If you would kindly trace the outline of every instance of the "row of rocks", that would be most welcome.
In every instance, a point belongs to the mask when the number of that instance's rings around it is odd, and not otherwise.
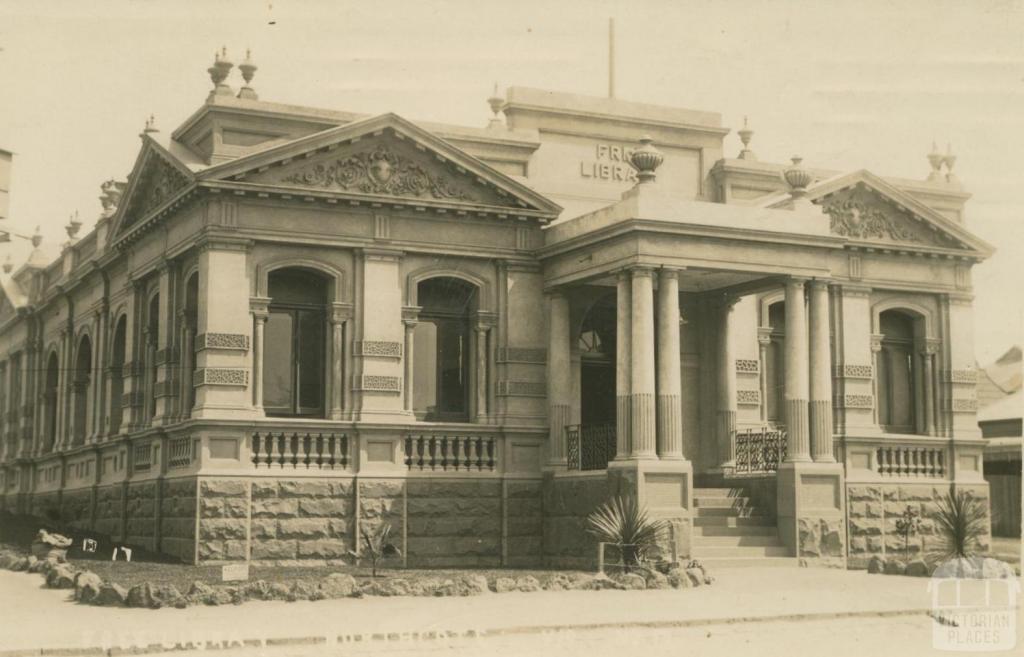
[[[999,560],[987,557],[958,558],[938,564],[919,559],[906,562],[896,559],[885,560],[875,555],[868,563],[868,572],[874,574],[899,575],[918,577],[933,577],[972,579],[999,579],[1012,578],[1015,576],[1012,566]]]

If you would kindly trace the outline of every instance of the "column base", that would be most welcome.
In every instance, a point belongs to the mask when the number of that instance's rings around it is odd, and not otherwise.
[[[841,463],[787,462],[780,465],[777,474],[777,523],[780,538],[793,556],[803,559],[810,565],[833,566],[845,567],[847,554],[845,523],[846,519],[844,470]]]
[[[607,471],[609,496],[628,495],[636,498],[641,506],[646,508],[651,518],[666,520],[670,526],[672,535],[663,537],[664,557],[688,558],[691,554],[692,519],[693,513],[693,464],[685,458],[677,460],[652,460],[632,458],[610,463]]]

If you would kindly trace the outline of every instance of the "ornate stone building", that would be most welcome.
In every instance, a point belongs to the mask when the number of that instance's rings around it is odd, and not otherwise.
[[[956,485],[987,494],[975,411],[970,272],[992,249],[967,230],[953,155],[932,154],[928,180],[884,179],[867,171],[835,172],[758,161],[750,147],[751,130],[739,131],[745,147],[736,159],[724,155],[719,114],[518,88],[489,100],[494,116],[485,129],[411,122],[393,114],[369,116],[262,101],[250,85],[255,67],[245,61],[238,93],[226,83],[232,65],[222,55],[210,70],[215,85],[204,104],[168,136],[148,126],[128,181],[103,185],[103,214],[90,234],[68,242],[54,263],[36,254],[4,281],[0,316],[0,415],[3,506],[20,512],[59,513],[69,522],[193,561],[346,559],[362,527],[390,521],[408,565],[577,565],[595,561],[596,549],[582,528],[586,513],[613,493],[635,494],[654,514],[671,520],[676,552],[706,559],[838,561],[856,567],[896,546],[893,519],[909,504],[929,510],[934,496]]]

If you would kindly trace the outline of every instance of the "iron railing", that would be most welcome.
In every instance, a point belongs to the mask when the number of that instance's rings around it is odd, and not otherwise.
[[[748,429],[742,432],[734,432],[735,458],[735,473],[772,473],[777,471],[780,463],[785,459],[787,450],[787,439],[786,432],[782,429],[765,426],[758,429]]]
[[[567,425],[565,429],[567,442],[567,469],[572,470],[602,470],[607,468],[608,462],[616,456],[616,427],[614,423],[605,423],[590,425]]]

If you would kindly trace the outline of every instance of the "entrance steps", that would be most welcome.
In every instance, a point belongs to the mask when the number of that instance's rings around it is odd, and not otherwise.
[[[754,504],[742,488],[694,488],[694,507],[692,555],[713,570],[717,567],[756,567],[797,566],[798,561],[780,541],[775,520]]]

